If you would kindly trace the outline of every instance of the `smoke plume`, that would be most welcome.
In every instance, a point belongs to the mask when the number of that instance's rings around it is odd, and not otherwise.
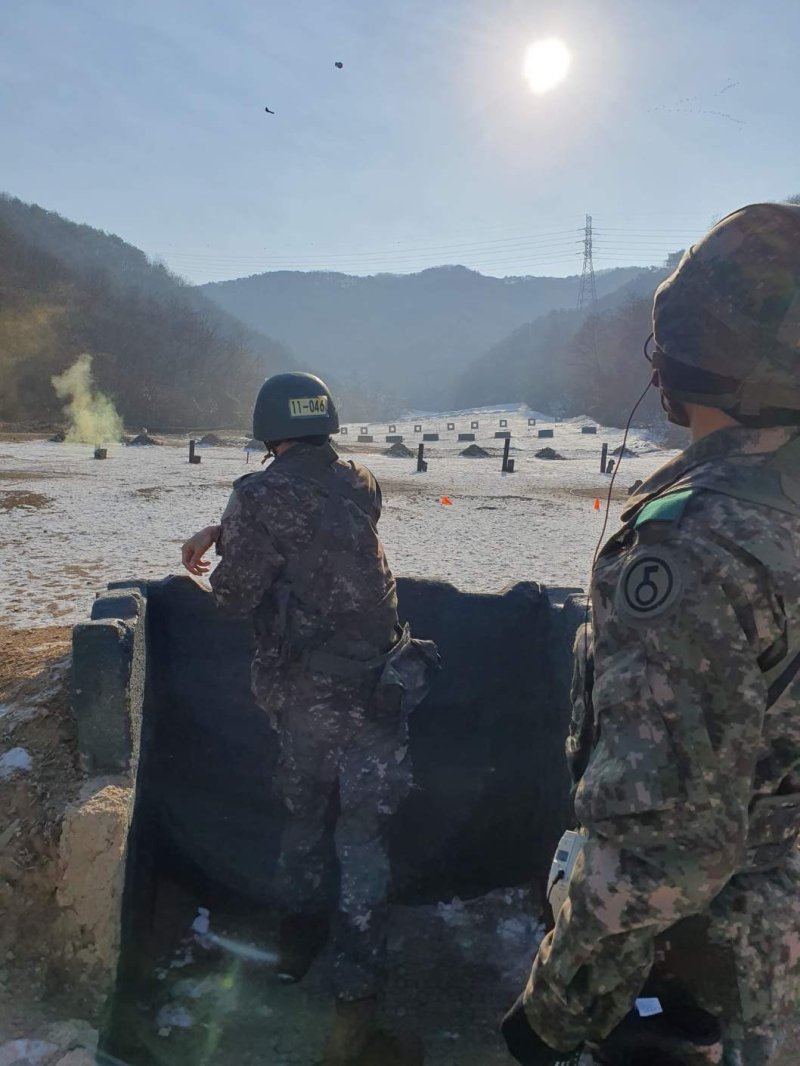
[[[94,390],[91,366],[92,356],[83,353],[73,365],[61,374],[52,378],[51,382],[59,398],[65,401],[65,409],[70,421],[66,436],[66,441],[99,444],[119,441],[123,431],[123,423],[110,398]]]

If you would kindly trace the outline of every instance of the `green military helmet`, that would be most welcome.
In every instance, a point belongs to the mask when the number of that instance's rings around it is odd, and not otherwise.
[[[263,441],[278,441],[295,439],[300,437],[335,434],[339,429],[338,411],[330,391],[320,378],[310,373],[290,372],[272,376],[263,383],[257,398],[253,416],[253,438]]]
[[[753,424],[778,424],[782,421],[797,422],[800,409],[800,206],[781,203],[747,205],[724,218],[684,255],[675,272],[658,287],[654,300],[653,325],[656,348],[652,363],[659,372],[661,388],[677,400],[716,407]]]

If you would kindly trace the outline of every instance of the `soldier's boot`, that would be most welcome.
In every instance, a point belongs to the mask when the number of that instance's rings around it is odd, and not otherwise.
[[[327,1039],[322,1066],[422,1066],[424,1055],[421,1041],[415,1037],[401,1038],[376,1026],[377,999],[373,997],[352,1002],[337,1001],[333,1025]]]
[[[314,961],[325,945],[329,931],[329,916],[324,913],[285,913],[281,920],[278,935],[278,955],[277,974],[280,979],[289,983],[296,983],[303,980]]]
[[[370,997],[354,1001],[336,1000],[333,1024],[327,1038],[323,1060],[324,1066],[354,1066],[361,1060],[370,1038],[374,1033],[377,1008],[377,997]]]

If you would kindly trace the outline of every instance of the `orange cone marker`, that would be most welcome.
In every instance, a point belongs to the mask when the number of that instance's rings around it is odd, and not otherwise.
[[[595,498],[594,501],[594,510],[598,512],[601,508],[600,498]]]
[[[440,504],[444,506],[452,506],[453,502],[448,496],[444,496],[440,498]]]

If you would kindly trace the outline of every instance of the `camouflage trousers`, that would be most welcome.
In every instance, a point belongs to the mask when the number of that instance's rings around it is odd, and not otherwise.
[[[333,978],[336,997],[353,1000],[379,992],[385,964],[390,869],[385,836],[386,821],[410,789],[411,777],[406,716],[398,703],[376,698],[372,686],[298,671],[282,671],[272,684],[265,705],[279,736],[280,753],[274,784],[290,815],[281,840],[275,889],[283,907],[292,912],[328,910],[332,880],[329,834],[332,810],[335,815],[333,842],[339,883],[338,900],[333,920]]]

